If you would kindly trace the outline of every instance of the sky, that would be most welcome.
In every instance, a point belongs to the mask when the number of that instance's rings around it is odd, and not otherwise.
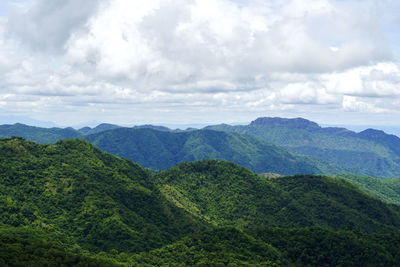
[[[373,125],[400,126],[400,1],[394,0],[191,0],[0,0],[0,116],[20,118],[24,116],[37,120],[50,121],[62,126],[73,125],[94,121],[128,125],[151,123],[156,124],[204,124],[248,122],[258,117],[270,116],[289,117],[302,117],[327,125]]]

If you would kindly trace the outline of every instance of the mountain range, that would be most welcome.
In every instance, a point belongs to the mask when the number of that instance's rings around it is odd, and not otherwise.
[[[206,127],[206,129],[238,133],[252,136],[264,141],[275,144],[292,152],[303,155],[307,155],[312,157],[341,167],[347,169],[351,169],[350,173],[372,176],[382,178],[398,177],[400,173],[400,138],[394,135],[390,135],[378,130],[370,129],[357,133],[344,128],[332,127],[320,127],[317,123],[301,118],[294,119],[272,118],[259,118],[246,125],[241,125],[233,126],[225,124],[210,126]]]
[[[400,177],[400,138],[375,129],[368,129],[358,133],[340,127],[320,127],[317,123],[301,118],[294,119],[274,118],[259,118],[247,125],[238,125],[234,126],[225,124],[208,126],[203,129],[172,130],[163,126],[143,125],[129,128],[111,124],[101,124],[94,128],[86,127],[76,130],[72,128],[45,128],[35,127],[18,124],[0,126],[0,137],[20,136],[39,143],[53,143],[66,138],[79,138],[88,140],[103,150],[118,156],[131,159],[145,167],[157,170],[162,170],[182,162],[209,158],[233,161],[258,173],[267,172],[272,172],[286,175],[299,173],[316,174],[343,174],[347,173],[382,178]]]
[[[152,172],[127,159],[122,159],[102,151],[86,141],[77,139],[61,140],[54,144],[40,144],[17,137],[0,139],[0,252],[0,264],[4,266],[54,265],[79,266],[175,266],[223,266],[227,265],[248,266],[322,266],[326,264],[352,266],[366,265],[381,266],[396,266],[400,257],[400,253],[397,248],[400,244],[400,206],[380,201],[343,178],[311,175],[297,175],[286,177],[265,178],[231,162],[211,159],[182,163],[162,172]]]

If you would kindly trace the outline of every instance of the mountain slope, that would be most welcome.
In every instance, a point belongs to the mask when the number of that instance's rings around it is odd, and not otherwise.
[[[28,227],[22,227],[0,226],[0,266],[111,266],[124,266],[115,260],[97,255],[85,253],[81,253],[70,247],[54,236],[54,234],[50,234],[42,230],[35,229]]]
[[[87,136],[84,138],[106,152],[125,158],[129,158],[145,167],[161,170],[166,169],[181,162],[198,160],[203,159],[221,159],[231,161],[248,168],[256,172],[274,172],[284,174],[307,173],[317,174],[320,173],[343,173],[343,169],[306,157],[297,156],[282,149],[276,146],[265,143],[252,137],[238,134],[207,130],[202,130],[183,132],[174,132],[158,131],[151,129],[141,129],[122,128]]]
[[[126,252],[143,251],[158,247],[181,238],[186,234],[204,228],[202,223],[196,221],[182,210],[169,203],[161,194],[151,181],[149,172],[138,165],[128,160],[123,160],[102,152],[87,142],[80,140],[66,140],[53,145],[41,145],[18,138],[0,139],[0,223],[15,226],[29,226],[41,228],[51,233],[56,233],[69,239],[79,247],[92,251],[115,249]]]
[[[56,142],[61,139],[68,138],[78,138],[82,137],[82,134],[72,128],[44,128],[26,125],[17,123],[12,125],[0,125],[0,137],[8,137],[17,136],[22,137],[29,140],[44,144],[51,144]]]
[[[283,257],[293,262],[295,266],[394,266],[398,266],[400,254],[397,248],[400,244],[400,234],[394,233],[383,235],[368,235],[358,232],[353,232],[346,230],[333,231],[333,230],[316,227],[310,228],[296,228],[292,229],[266,228],[252,229],[246,233],[275,247],[281,252]]]
[[[225,124],[210,126],[205,128],[216,130],[250,135],[270,143],[276,144],[296,153],[310,156],[345,168],[356,174],[385,178],[395,177],[400,175],[400,157],[398,145],[400,144],[400,138],[392,135],[388,135],[380,131],[370,130],[365,131],[358,134],[343,128],[330,127],[324,128],[313,122],[300,118],[294,119],[272,118],[259,118],[247,125],[230,126]]]
[[[280,252],[272,246],[254,238],[237,229],[230,227],[216,229],[199,234],[184,238],[184,239],[175,243],[153,251],[136,255],[131,259],[134,266],[146,264],[149,266],[241,266],[291,266],[290,262],[283,258]]]
[[[213,160],[206,160],[190,163],[183,163],[168,170],[158,173],[156,177],[166,197],[199,218],[203,218],[217,225],[234,225],[241,228],[250,228],[255,226],[292,227],[320,226],[337,229],[353,228],[366,232],[384,232],[397,231],[400,226],[400,216],[397,210],[380,201],[375,200],[351,184],[343,180],[320,176],[312,176],[306,175],[269,179],[258,176],[244,168],[238,166],[233,163]]]
[[[335,175],[335,177],[347,180],[358,187],[365,192],[370,195],[387,203],[391,203],[393,204],[400,205],[400,178],[382,179],[366,176],[361,176],[349,174],[345,174],[341,175]]]
[[[294,266],[334,264],[338,265],[355,266],[360,263],[368,262],[376,266],[391,266],[400,259],[398,251],[400,222],[399,207],[385,204],[370,197],[349,183],[340,179],[319,176],[301,175],[286,177],[263,178],[233,163],[219,160],[205,160],[181,164],[165,171],[152,173],[129,160],[124,160],[103,152],[84,140],[64,140],[52,145],[42,145],[16,138],[0,138],[0,265],[22,266],[39,265],[95,266],[155,266],[202,266],[251,265]],[[318,226],[313,228],[291,229],[291,227]],[[332,229],[355,229],[345,231]],[[282,228],[272,230],[270,226]]]
[[[120,128],[122,128],[122,127],[117,125],[105,123],[102,123],[93,128],[87,127],[86,127],[79,129],[80,132],[85,135],[98,133],[109,130]]]

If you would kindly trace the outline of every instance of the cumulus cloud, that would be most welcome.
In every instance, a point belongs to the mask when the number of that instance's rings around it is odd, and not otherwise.
[[[66,111],[93,114],[100,110],[123,114],[128,110],[142,109],[147,116],[155,115],[152,110],[162,109],[176,115],[175,111],[183,109],[202,112],[215,111],[263,112],[281,110],[337,109],[342,111],[387,112],[396,110],[395,103],[400,97],[400,68],[386,27],[395,25],[383,18],[383,14],[391,13],[393,1],[357,1],[313,0],[265,1],[249,0],[243,1],[221,0],[156,0],[140,1],[116,0],[70,1],[52,0],[33,0],[29,1],[15,1],[7,15],[0,18],[0,108],[22,110],[33,108],[38,112],[65,107]]]
[[[87,20],[96,13],[97,8],[101,0],[82,1],[78,0],[70,0],[66,1],[60,0],[37,0],[35,1],[17,2],[11,12],[8,22],[8,28],[10,36],[19,39],[27,45],[38,50],[45,50],[49,49],[55,51],[62,49],[65,43],[73,32],[80,31],[84,31]]]

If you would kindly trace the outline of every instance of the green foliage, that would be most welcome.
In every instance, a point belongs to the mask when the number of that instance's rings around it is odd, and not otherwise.
[[[291,264],[281,256],[280,252],[271,246],[248,235],[234,228],[227,227],[184,238],[183,240],[159,249],[147,253],[143,253],[136,255],[131,258],[133,265],[160,266],[287,266]]]
[[[8,137],[17,136],[22,137],[29,140],[44,144],[52,144],[56,142],[61,139],[70,138],[79,138],[83,136],[80,132],[77,131],[72,128],[45,128],[30,126],[18,123],[13,125],[0,125],[0,137]]]
[[[104,153],[84,140],[64,140],[52,145],[42,145],[15,137],[0,139],[0,266],[242,266],[395,266],[400,260],[400,207],[376,200],[345,180],[356,181],[370,194],[375,193],[387,202],[396,203],[398,180],[379,180],[354,176],[331,177],[307,175],[284,177],[273,174],[258,175],[233,163],[219,160],[204,160],[180,164],[165,171],[153,173],[132,162]],[[212,132],[204,138],[203,131],[193,131],[182,145],[175,135],[169,135],[172,152],[179,154],[180,146],[189,147],[201,155],[212,148],[224,152],[219,133]],[[232,142],[241,136],[226,134]],[[160,132],[145,129],[137,129],[156,135]],[[153,135],[144,135],[145,139],[154,140]],[[203,142],[207,144],[202,149],[198,146]]]
[[[206,127],[207,129],[244,134],[252,136],[264,141],[277,145],[296,153],[313,157],[340,167],[344,169],[349,173],[378,177],[387,178],[398,176],[400,172],[400,151],[399,149],[400,139],[394,136],[387,135],[381,132],[377,135],[366,131],[359,134],[355,133],[343,128],[322,128],[310,121],[296,119],[260,118],[248,125],[231,126],[224,124]]]
[[[394,266],[398,266],[399,260],[399,234],[381,235],[367,235],[362,233],[343,230],[335,231],[318,227],[308,228],[285,229],[279,228],[265,228],[253,229],[247,232],[258,239],[270,244],[282,252],[282,256],[295,263],[296,266]]]
[[[144,251],[155,248],[179,239],[186,234],[204,228],[198,222],[164,198],[151,181],[150,172],[128,160],[123,160],[103,152],[86,142],[79,140],[69,140],[61,141],[54,145],[41,145],[18,138],[0,139],[0,204],[0,223],[16,226],[32,226],[67,236],[83,248],[92,251],[109,251],[113,249],[127,252]]]
[[[87,127],[86,127],[79,129],[79,133],[80,132],[85,135],[99,133],[105,131],[111,130],[114,129],[121,128],[121,126],[115,125],[113,124],[103,123],[93,128]]]
[[[7,226],[0,226],[0,266],[86,266],[123,266],[114,260],[87,253],[77,253],[75,248],[69,247],[68,244],[63,243],[56,235],[47,233],[43,231],[27,227],[22,228],[18,228]]]
[[[379,201],[372,198],[351,184],[340,179],[319,176],[301,175],[271,179],[260,177],[249,171],[232,163],[214,160],[204,160],[191,163],[183,163],[170,169],[157,174],[156,178],[162,186],[168,185],[184,197],[175,198],[176,193],[171,195],[172,190],[162,192],[169,198],[173,198],[177,205],[186,207],[186,211],[196,210],[195,216],[205,217],[218,225],[233,225],[240,228],[250,228],[255,226],[294,227],[320,226],[338,229],[356,229],[366,232],[387,232],[396,231],[400,225],[400,216],[397,210]]]
[[[372,177],[367,176],[363,176],[353,175],[348,174],[346,175],[334,175],[336,177],[347,180],[358,187],[362,190],[368,194],[373,197],[381,200],[387,203],[390,203],[400,205],[400,178],[384,179],[380,179]]]
[[[231,161],[250,169],[255,172],[274,172],[282,174],[311,173],[309,174],[335,173],[343,173],[344,170],[304,156],[298,156],[276,146],[265,143],[252,137],[238,134],[221,132],[208,130],[202,130],[183,132],[175,132],[159,131],[152,129],[137,129],[121,128],[114,130],[108,131],[97,134],[85,136],[87,140],[106,152],[125,158],[128,158],[146,167],[158,170],[163,170],[182,162],[192,161],[204,159],[221,159]]]

